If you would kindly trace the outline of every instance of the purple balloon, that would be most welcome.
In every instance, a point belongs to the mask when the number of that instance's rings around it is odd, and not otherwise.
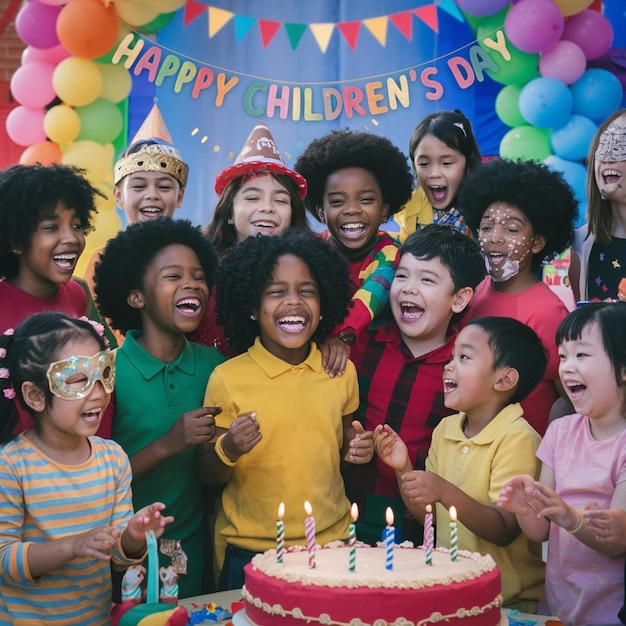
[[[613,28],[609,20],[602,14],[594,10],[584,10],[579,13],[568,18],[565,22],[562,39],[571,41],[577,44],[583,51],[588,60],[597,59],[606,53],[611,47],[614,36]]]
[[[63,7],[59,6],[52,6],[40,3],[36,0],[30,0],[30,2],[26,3],[16,16],[15,25],[17,33],[24,43],[30,46],[41,49],[47,49],[55,47],[60,43],[56,31],[56,22],[59,14]]]
[[[488,16],[496,13],[503,9],[510,4],[510,0],[456,0],[457,6],[465,12],[471,15],[478,16]]]
[[[547,77],[555,78],[569,85],[581,78],[585,71],[587,62],[583,50],[574,42],[562,39],[555,44],[550,48],[542,53],[539,62],[539,69],[542,76]]]
[[[521,0],[507,12],[504,24],[505,32],[512,44],[522,51],[529,53],[537,53],[548,49],[558,41],[563,31],[564,25],[564,18],[557,5],[551,0]]]

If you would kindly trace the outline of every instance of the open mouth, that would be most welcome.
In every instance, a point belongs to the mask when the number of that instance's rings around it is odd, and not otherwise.
[[[66,254],[54,255],[53,260],[56,266],[65,271],[69,271],[73,270],[76,264],[78,258],[78,254],[74,253],[68,253]]]
[[[147,218],[151,219],[160,217],[163,213],[163,209],[156,207],[144,207],[139,210],[141,215]]]
[[[268,230],[272,231],[276,229],[277,225],[275,222],[267,220],[260,220],[252,223],[253,226],[261,231]]]
[[[430,186],[430,190],[432,197],[435,202],[439,203],[443,201],[447,198],[447,186]]]
[[[342,234],[349,238],[353,238],[360,237],[367,229],[367,225],[362,222],[350,222],[341,225],[340,230]]]
[[[306,319],[304,316],[292,315],[287,316],[283,316],[278,319],[278,324],[281,329],[282,330],[288,333],[299,333],[305,328],[306,324]]]
[[[182,313],[187,316],[194,316],[201,310],[202,304],[200,300],[196,298],[185,298],[178,301],[175,306]]]
[[[454,381],[447,378],[443,380],[444,393],[449,393],[457,389],[457,383]]]
[[[602,172],[602,176],[605,184],[608,185],[613,185],[617,184],[621,178],[621,173],[617,170],[611,169],[607,169]]]
[[[414,303],[408,302],[399,302],[401,316],[402,320],[407,321],[414,321],[418,319],[422,316],[424,312],[424,308],[419,306]]]
[[[586,389],[586,386],[580,383],[567,383],[566,387],[569,395],[573,402],[574,401],[580,399]]]
[[[97,423],[100,419],[102,408],[94,409],[85,412],[81,414],[82,419],[89,424],[93,424]]]

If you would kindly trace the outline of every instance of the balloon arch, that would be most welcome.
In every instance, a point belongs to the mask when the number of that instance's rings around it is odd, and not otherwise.
[[[112,64],[113,53],[130,30],[146,36],[162,30],[186,4],[185,0],[29,0],[16,16],[16,31],[27,46],[9,87],[18,105],[9,115],[5,124],[8,135],[17,144],[24,147],[20,163],[59,162],[85,167],[92,182],[106,192],[108,199],[101,201],[94,231],[88,236],[88,248],[94,249],[122,228],[111,191],[111,171],[116,154],[126,145],[128,101],[132,86],[131,73],[121,64]],[[586,167],[584,161],[588,146],[600,122],[622,103],[623,89],[617,77],[608,70],[590,67],[588,63],[608,53],[613,41],[613,28],[608,19],[587,0],[455,0],[483,49],[488,50],[499,37],[504,38],[507,53],[486,68],[487,75],[502,86],[494,103],[497,116],[509,129],[502,138],[498,151],[502,157],[542,160],[562,172],[575,191],[583,209],[579,221],[584,221]]]

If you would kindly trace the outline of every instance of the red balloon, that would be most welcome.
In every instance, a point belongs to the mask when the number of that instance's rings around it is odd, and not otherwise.
[[[98,0],[73,0],[61,10],[57,20],[56,29],[59,40],[68,51],[75,56],[94,59],[105,54],[117,43],[120,27],[116,11],[113,4],[105,6]]]

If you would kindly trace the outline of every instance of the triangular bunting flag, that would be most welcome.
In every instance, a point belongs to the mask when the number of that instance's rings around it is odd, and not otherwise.
[[[306,24],[290,23],[284,23],[285,29],[292,48],[295,51],[303,35],[306,30],[307,26]]]
[[[240,42],[256,22],[255,18],[237,14],[234,16],[235,38],[236,42]]]
[[[187,0],[184,7],[183,25],[186,26],[199,17],[203,13],[207,10],[207,5],[201,4],[192,0]]]
[[[322,53],[325,53],[328,47],[335,25],[331,23],[316,23],[309,25],[313,35]]]
[[[388,16],[379,16],[381,17],[372,18],[363,20],[363,23],[382,46],[386,46],[386,40],[388,20]]]
[[[443,10],[454,18],[461,22],[465,22],[465,19],[454,1],[455,0],[440,0],[437,6]]]
[[[209,26],[209,37],[212,37],[223,28],[226,23],[233,17],[233,13],[216,7],[208,6]]]
[[[360,21],[352,21],[350,22],[342,22],[337,24],[337,27],[345,39],[349,46],[353,51],[356,49],[360,31],[361,23]]]
[[[412,11],[404,11],[393,14],[389,16],[390,21],[394,24],[399,31],[404,35],[407,40],[412,40]]]
[[[436,5],[432,4],[414,9],[414,14],[435,32],[435,33],[439,33],[438,20]]]
[[[279,29],[281,25],[281,22],[260,19],[259,22],[259,28],[263,47],[265,48],[269,45]]]

